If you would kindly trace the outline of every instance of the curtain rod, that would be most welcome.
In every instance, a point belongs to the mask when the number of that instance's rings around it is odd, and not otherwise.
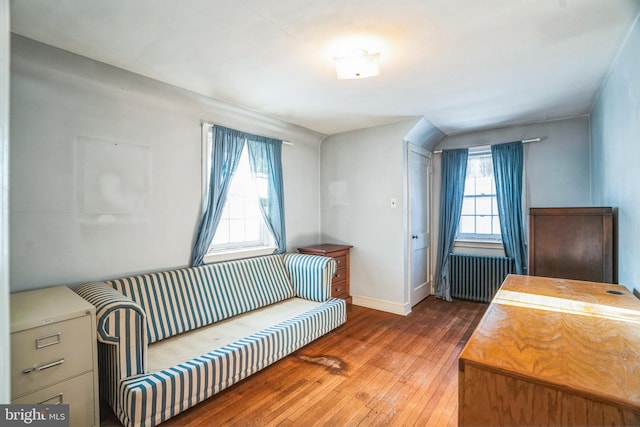
[[[289,141],[282,140],[282,143],[283,145],[294,146],[295,144]],[[212,127],[217,125],[217,124],[207,121],[203,120],[202,123],[202,124],[206,124],[212,126]],[[274,139],[280,139],[278,138],[268,136],[264,136],[266,137]],[[239,131],[247,133],[253,133],[251,132],[246,132],[242,130]],[[223,125],[218,125],[221,126]]]
[[[521,143],[526,144],[526,143],[535,142],[539,142],[543,139],[541,137],[537,137],[535,138],[525,139],[521,140]],[[442,150],[437,150],[432,153],[434,154],[438,154],[442,153]]]

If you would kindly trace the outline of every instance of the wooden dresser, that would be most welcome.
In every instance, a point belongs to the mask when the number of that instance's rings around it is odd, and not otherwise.
[[[459,357],[459,426],[534,425],[572,425],[577,426],[640,425],[640,301],[623,287],[609,284],[571,280],[508,275]]]
[[[96,327],[95,308],[69,288],[62,286],[16,293],[10,295],[11,343],[11,404],[69,404],[70,427],[99,426],[99,416]]]
[[[352,300],[350,293],[350,266],[349,257],[350,249],[354,246],[348,245],[326,244],[320,244],[298,248],[299,253],[317,255],[335,258],[337,265],[337,269],[332,281],[332,290],[331,295],[332,297],[345,299],[350,304]]]

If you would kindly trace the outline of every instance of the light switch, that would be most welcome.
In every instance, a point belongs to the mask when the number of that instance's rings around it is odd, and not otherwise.
[[[395,198],[391,198],[390,201],[390,207],[393,208],[397,208],[397,199]]]

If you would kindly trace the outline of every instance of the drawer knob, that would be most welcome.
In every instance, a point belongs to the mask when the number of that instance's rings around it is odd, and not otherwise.
[[[28,368],[23,370],[23,374],[28,374],[34,371],[40,371],[53,367],[63,364],[65,360],[64,358],[63,358],[56,361],[40,366],[32,368]]]

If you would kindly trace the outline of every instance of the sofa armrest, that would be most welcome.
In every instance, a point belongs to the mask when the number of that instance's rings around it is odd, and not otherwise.
[[[75,290],[79,295],[96,307],[97,338],[100,343],[115,346],[117,350],[108,352],[114,360],[109,360],[108,363],[115,368],[119,379],[145,373],[147,364],[147,347],[148,343],[145,311],[135,302],[104,282],[94,282],[82,285]]]
[[[285,266],[288,272],[295,290],[296,296],[310,300],[322,302],[331,298],[331,285],[332,279],[336,271],[337,265],[333,258],[314,255],[291,253],[286,253],[284,260]]]

